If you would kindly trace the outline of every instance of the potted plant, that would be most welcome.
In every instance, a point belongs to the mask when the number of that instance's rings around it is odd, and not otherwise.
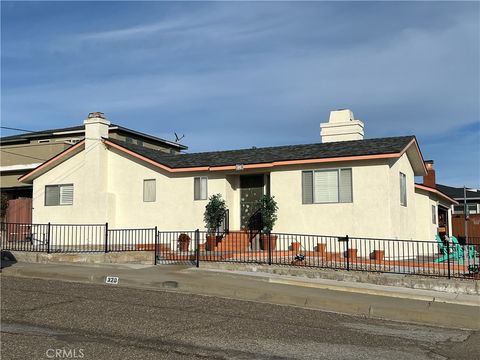
[[[187,234],[183,233],[179,235],[178,242],[179,249],[181,252],[185,252],[189,250],[189,246],[191,239]]]
[[[269,250],[268,242],[270,237],[270,249],[276,249],[277,235],[269,235],[271,232],[277,220],[277,215],[278,207],[276,202],[273,196],[267,195],[263,195],[262,198],[257,201],[257,206],[261,214],[263,229],[263,233],[260,238],[260,245],[262,250]]]
[[[211,251],[216,247],[217,243],[217,238],[216,233],[221,224],[223,216],[226,210],[225,202],[222,198],[220,194],[215,194],[210,197],[208,202],[205,208],[204,216],[204,220],[207,230],[207,239],[206,250]]]

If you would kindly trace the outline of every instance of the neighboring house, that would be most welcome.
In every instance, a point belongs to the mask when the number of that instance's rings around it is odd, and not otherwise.
[[[255,208],[255,201],[264,193],[274,195],[279,208],[275,232],[352,236],[378,238],[433,240],[438,228],[436,210],[445,205],[447,216],[451,214],[450,206],[457,202],[438,190],[414,183],[414,176],[427,176],[427,170],[415,136],[406,136],[363,140],[363,122],[354,119],[351,110],[331,111],[329,122],[321,125],[322,143],[174,155],[166,154],[110,137],[108,130],[110,124],[104,117],[90,118],[85,121],[86,138],[22,177],[21,181],[33,185],[33,222],[38,223],[109,223],[110,228],[147,227],[157,226],[162,230],[186,230],[204,228],[203,215],[209,196],[218,193],[225,199],[230,212],[230,229],[244,229]]]
[[[453,216],[452,233],[459,237],[465,237],[465,223],[468,227],[468,236],[478,238],[475,242],[480,243],[480,190],[476,189],[467,189],[436,184],[437,188],[441,191],[457,201],[458,205],[453,205]],[[465,218],[465,203],[468,210],[467,215]]]
[[[85,126],[77,126],[66,128],[47,130],[4,137],[0,138],[0,176],[1,192],[6,195],[8,199],[27,198],[32,198],[32,185],[19,182],[18,178],[53,157],[85,139]],[[177,153],[188,148],[178,143],[165,140],[117,125],[110,124],[108,130],[108,138],[124,141],[130,144],[135,144],[147,148],[169,153]],[[100,113],[93,113],[89,116],[104,116]]]
[[[458,204],[454,199],[437,187],[436,180],[436,174],[433,160],[427,160],[425,162],[427,173],[423,178],[423,184],[415,184],[416,193],[423,196],[417,198],[417,208],[423,207],[419,214],[418,222],[423,217],[423,223],[429,223],[431,227],[430,231],[438,234],[442,237],[446,235],[450,236],[453,235],[452,214],[452,206],[457,206]],[[428,209],[430,209],[430,216],[428,213]],[[420,232],[421,225],[417,231]]]

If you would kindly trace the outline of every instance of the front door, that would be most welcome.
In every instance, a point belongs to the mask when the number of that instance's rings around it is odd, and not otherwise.
[[[265,183],[263,174],[259,175],[242,175],[240,178],[240,203],[241,225],[241,229],[244,230],[248,229],[248,222],[250,218],[257,209],[256,202],[261,199],[264,193],[264,187]]]

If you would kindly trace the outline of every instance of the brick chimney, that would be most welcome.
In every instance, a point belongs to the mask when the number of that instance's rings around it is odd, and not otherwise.
[[[427,160],[426,159],[425,164],[427,171],[427,175],[423,177],[423,185],[433,188],[436,188],[436,178],[434,166],[433,167],[434,161],[432,160]]]

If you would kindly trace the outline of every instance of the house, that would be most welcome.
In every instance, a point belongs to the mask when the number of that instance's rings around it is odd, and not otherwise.
[[[457,201],[459,205],[453,205],[452,228],[452,233],[457,237],[462,238],[466,236],[465,231],[467,225],[467,235],[475,243],[480,244],[480,190],[454,187],[438,184],[435,186],[441,191]],[[467,216],[465,216],[465,206],[467,209]]]
[[[2,195],[12,200],[20,198],[27,199],[32,198],[32,184],[19,182],[18,178],[60,153],[85,139],[85,126],[75,126],[66,128],[54,129],[9,136],[0,138],[0,182]],[[123,141],[130,144],[135,144],[147,148],[169,153],[179,153],[187,148],[186,146],[143,133],[111,123],[108,127],[108,134],[109,138]],[[28,216],[31,207],[30,200],[26,200],[27,206],[24,206]],[[15,219],[10,221],[26,222],[11,214]],[[92,116],[103,116],[99,113],[92,113]],[[18,202],[12,202],[9,210]]]
[[[255,201],[264,193],[273,195],[279,206],[278,220],[273,231],[278,232],[351,236],[377,238],[433,240],[438,230],[438,210],[445,207],[447,218],[451,216],[450,206],[457,202],[438,190],[414,182],[415,176],[427,176],[428,170],[415,136],[408,136],[368,139],[363,138],[363,122],[356,120],[350,110],[331,111],[329,121],[321,125],[322,143],[172,155],[109,136],[110,122],[102,116],[91,116],[84,122],[86,138],[21,177],[20,181],[33,185],[33,222],[38,223],[108,223],[111,228],[132,228],[157,226],[163,230],[204,229],[203,215],[209,196],[218,193],[225,199],[230,213],[230,229],[244,229],[255,208]]]

